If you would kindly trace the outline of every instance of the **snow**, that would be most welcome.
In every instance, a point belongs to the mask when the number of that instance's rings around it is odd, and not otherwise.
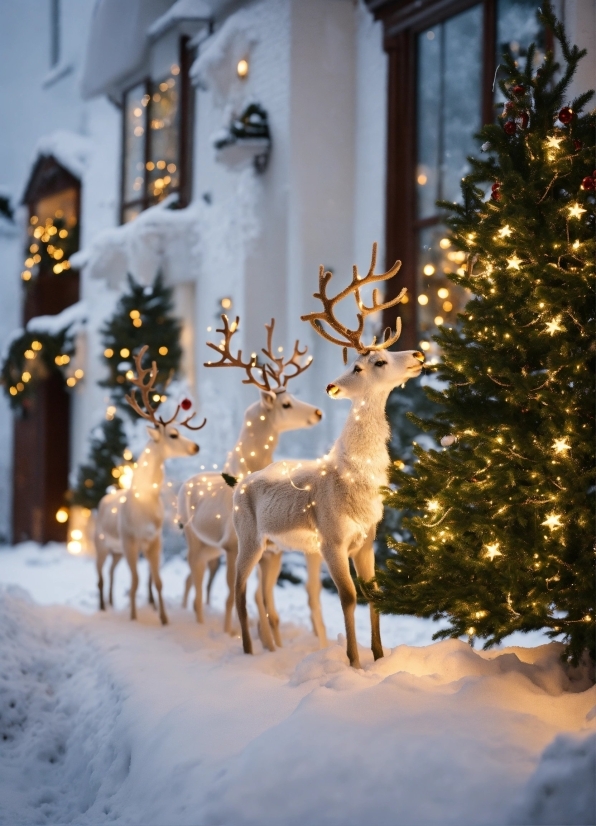
[[[159,37],[163,34],[170,28],[180,22],[191,21],[202,22],[207,24],[211,21],[213,14],[211,7],[203,0],[177,0],[172,7],[164,14],[155,21],[148,29],[148,35],[150,39],[155,39]]]
[[[34,333],[43,333],[54,336],[65,330],[69,330],[73,336],[87,322],[88,316],[88,309],[85,301],[79,301],[57,314],[53,315],[36,316],[27,323],[27,331]]]
[[[45,156],[52,156],[65,168],[77,178],[81,179],[88,164],[93,143],[90,139],[72,131],[60,129],[42,137],[37,142],[34,153],[34,157]]]
[[[374,664],[369,650],[362,650],[364,669],[357,672],[348,667],[343,639],[320,652],[307,626],[306,598],[301,587],[278,588],[276,596],[283,623],[284,649],[244,656],[238,639],[221,633],[224,577],[219,573],[204,627],[196,624],[191,613],[178,607],[187,566],[179,557],[163,565],[163,581],[172,624],[162,628],[152,608],[142,607],[138,623],[127,620],[125,592],[130,577],[123,563],[117,571],[116,610],[96,613],[94,560],[69,556],[60,544],[42,548],[30,543],[0,552],[0,731],[0,771],[1,823],[191,825],[300,824],[466,826],[515,823],[593,823],[593,747],[596,728],[596,692],[580,669],[570,676],[562,669],[559,643],[477,652],[458,639],[428,645],[432,624],[404,618],[383,618],[384,644],[402,642]],[[342,626],[337,598],[325,593],[323,609],[331,638]],[[365,609],[359,607],[359,639],[365,642]]]

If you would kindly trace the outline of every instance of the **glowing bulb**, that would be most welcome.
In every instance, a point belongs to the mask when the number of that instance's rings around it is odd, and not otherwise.
[[[556,333],[564,331],[564,328],[560,324],[560,315],[551,321],[546,323],[546,330],[550,335],[554,335]]]
[[[443,249],[448,249],[451,245],[451,241],[447,238],[442,238],[439,243],[440,248]]]
[[[507,259],[508,269],[520,270],[520,264],[522,263],[522,259],[518,258],[515,253],[511,258]]]
[[[568,450],[572,449],[566,438],[561,439],[556,439],[553,444],[553,448],[556,453],[561,454]]]
[[[490,543],[485,545],[486,551],[486,557],[491,561],[498,556],[502,556],[502,552],[499,549],[500,546],[498,542]]]
[[[69,514],[67,508],[60,508],[56,513],[55,517],[57,522],[62,524],[67,523]]]
[[[113,349],[109,348],[108,348],[106,349],[105,349],[103,354],[105,358],[109,358],[113,357],[114,353]]]
[[[440,503],[436,500],[429,500],[427,504],[427,509],[432,512],[435,512],[440,509]]]
[[[424,266],[423,271],[426,276],[431,276],[435,273],[435,268],[432,264],[428,264]]]
[[[446,299],[449,295],[449,291],[448,289],[443,287],[444,288],[441,288],[437,291],[438,297],[442,299]]]
[[[428,302],[428,296],[424,294],[422,294],[418,296],[418,303],[423,306],[424,306],[429,303]]]
[[[512,234],[512,231],[508,224],[498,231],[498,233],[497,233],[501,239],[508,237]]]
[[[560,522],[561,516],[557,514],[551,513],[547,517],[543,523],[540,523],[547,527],[551,530],[562,527]]]
[[[580,218],[582,214],[587,211],[577,203],[575,204],[568,208],[569,212],[569,217]]]
[[[165,356],[167,355],[169,351],[167,347],[163,346],[161,347],[160,347],[158,351],[160,355]]]
[[[130,350],[127,348],[122,348],[120,351],[120,356],[123,358],[128,358],[130,355]]]
[[[236,69],[238,77],[243,79],[247,77],[249,70],[249,65],[247,59],[242,59],[238,61]]]

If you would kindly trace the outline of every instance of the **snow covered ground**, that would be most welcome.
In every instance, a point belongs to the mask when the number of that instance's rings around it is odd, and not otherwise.
[[[341,826],[456,826],[495,824],[595,824],[596,690],[580,672],[567,676],[559,664],[560,645],[522,637],[526,646],[479,653],[460,640],[429,644],[434,624],[409,618],[381,618],[386,657],[376,663],[363,646],[363,671],[349,669],[342,639],[320,652],[309,629],[305,592],[299,586],[278,588],[277,599],[283,623],[284,649],[244,657],[238,639],[221,633],[224,577],[219,573],[205,626],[198,626],[191,612],[178,607],[187,567],[176,557],[164,566],[163,577],[171,624],[162,628],[153,609],[142,607],[138,623],[129,622],[125,608],[129,575],[124,562],[117,572],[117,611],[97,613],[93,560],[69,556],[59,544],[41,549],[30,543],[0,553],[0,824],[142,824],[146,826]],[[341,614],[336,596],[325,594],[323,607],[330,638],[341,632]],[[368,642],[366,609],[358,609],[359,642]]]

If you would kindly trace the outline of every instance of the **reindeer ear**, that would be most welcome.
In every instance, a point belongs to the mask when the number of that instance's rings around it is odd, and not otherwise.
[[[147,427],[147,432],[149,436],[153,441],[157,442],[160,440],[161,436],[160,432],[158,428]]]
[[[273,409],[276,397],[275,393],[266,391],[261,391],[261,402],[264,407],[268,410]]]

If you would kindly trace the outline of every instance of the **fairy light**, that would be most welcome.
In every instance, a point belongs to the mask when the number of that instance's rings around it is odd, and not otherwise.
[[[569,207],[568,206],[569,213],[569,217],[574,218],[580,218],[582,214],[586,212],[586,210],[580,204],[576,203]]]
[[[512,230],[509,225],[506,225],[500,229],[497,233],[498,236],[502,239],[506,238],[512,235]]]
[[[499,550],[500,546],[499,542],[496,541],[492,543],[487,543],[485,546],[486,552],[486,556],[491,562],[498,556],[503,556],[502,552]]]
[[[562,528],[561,521],[561,516],[554,513],[550,513],[547,517],[544,522],[541,523],[541,525],[548,527],[551,531],[558,528]]]
[[[66,508],[62,507],[55,513],[55,518],[58,523],[63,524],[68,521],[69,514]]]
[[[431,512],[435,512],[439,510],[440,508],[440,504],[437,500],[433,499],[434,500],[429,500],[427,503],[427,509]]]
[[[555,439],[553,446],[554,451],[558,454],[563,454],[567,451],[572,449],[566,438],[561,439]]]
[[[546,330],[550,335],[554,335],[556,333],[564,331],[564,328],[560,324],[560,315],[551,321],[546,323]]]
[[[508,269],[520,270],[520,265],[523,261],[515,254],[510,258],[506,259],[507,261]]]

